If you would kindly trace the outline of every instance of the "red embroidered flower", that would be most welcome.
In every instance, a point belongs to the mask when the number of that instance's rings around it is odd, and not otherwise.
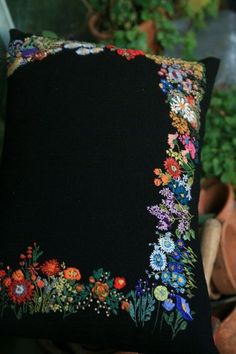
[[[46,261],[41,265],[41,269],[42,273],[47,274],[45,275],[51,276],[55,275],[60,271],[60,267],[59,263],[56,259],[52,259],[48,261]]]
[[[109,49],[114,50],[112,51],[116,50],[117,54],[118,54],[125,57],[128,60],[134,59],[135,57],[140,55],[144,56],[145,54],[145,52],[141,50],[137,49],[130,49],[122,48],[118,48],[115,46],[111,44],[108,44],[106,47]]]
[[[126,286],[126,281],[124,277],[116,277],[114,280],[114,287],[117,289],[121,289]]]
[[[79,270],[77,268],[71,267],[66,268],[64,271],[63,271],[65,279],[72,280],[79,280],[81,279],[81,275]]]
[[[178,178],[181,174],[181,168],[177,161],[173,158],[167,158],[164,163],[164,165],[168,173],[174,178]]]
[[[6,271],[2,269],[0,271],[0,278],[1,280],[4,276],[5,278],[6,272]]]
[[[5,287],[9,287],[12,282],[12,281],[10,277],[8,277],[3,280],[3,284]]]
[[[26,302],[27,300],[31,300],[33,295],[33,285],[27,280],[26,279],[19,281],[15,281],[14,279],[13,283],[12,281],[8,288],[8,294],[12,301],[19,304],[22,303]]]
[[[44,287],[45,285],[44,281],[40,279],[38,279],[36,283],[37,283],[37,285],[40,289]]]

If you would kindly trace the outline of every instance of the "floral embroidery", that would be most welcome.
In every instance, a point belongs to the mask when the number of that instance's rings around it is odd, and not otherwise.
[[[169,107],[169,118],[174,130],[168,134],[166,156],[162,167],[153,167],[154,185],[161,198],[161,202],[155,205],[147,206],[147,210],[156,220],[156,227],[154,242],[148,243],[151,248],[148,267],[145,271],[145,279],[138,279],[135,289],[124,292],[129,287],[124,276],[118,276],[112,278],[110,272],[105,272],[102,268],[94,271],[86,283],[78,267],[69,267],[55,259],[49,259],[40,264],[38,259],[42,254],[38,246],[28,247],[26,254],[21,254],[19,264],[20,268],[13,271],[9,268],[0,270],[1,294],[1,304],[3,311],[5,307],[12,307],[19,319],[24,313],[38,313],[59,312],[66,316],[91,307],[98,314],[103,313],[107,316],[118,315],[118,311],[125,311],[138,326],[144,326],[146,322],[153,321],[153,333],[158,323],[161,331],[164,323],[170,327],[173,339],[179,331],[185,330],[189,321],[193,321],[194,317],[188,301],[193,297],[196,286],[194,275],[194,268],[197,258],[188,242],[195,237],[195,231],[190,227],[193,216],[190,212],[191,190],[194,180],[195,166],[198,162],[198,145],[200,122],[200,104],[204,90],[204,66],[198,63],[146,54],[140,50],[118,48],[113,45],[99,46],[90,43],[66,41],[57,41],[33,36],[23,41],[15,41],[10,45],[8,59],[10,76],[19,66],[32,61],[41,60],[51,54],[55,54],[63,50],[73,50],[79,55],[87,55],[93,53],[98,53],[106,49],[129,61],[141,56],[154,61],[158,66],[157,81]]]
[[[65,263],[61,263],[56,259],[51,259],[40,263],[39,260],[43,253],[35,242],[33,246],[28,247],[25,254],[20,255],[19,264],[19,268],[14,270],[9,267],[0,270],[1,278],[1,301],[2,313],[7,306],[14,310],[17,317],[21,318],[24,313],[28,313],[32,314],[37,313],[61,312],[65,316],[72,314],[90,307],[98,314],[104,312],[107,317],[113,314],[117,314],[119,309],[129,312],[129,304],[128,299],[121,290],[126,287],[126,278],[118,276],[113,279],[108,272],[99,269],[93,273],[85,284],[79,269],[75,267],[66,267]]]
[[[64,49],[73,50],[79,55],[84,55],[100,53],[104,50],[104,46],[91,43],[84,42],[70,41],[56,40],[38,36],[33,35],[22,40],[15,40],[11,42],[8,48],[7,58],[8,66],[8,76],[14,73],[15,70],[21,66],[35,61],[41,61],[49,55],[59,53]]]

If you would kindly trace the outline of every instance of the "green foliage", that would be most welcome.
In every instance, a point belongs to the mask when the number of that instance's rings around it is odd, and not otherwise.
[[[170,312],[170,314],[166,313],[163,313],[164,319],[167,325],[171,327],[172,333],[172,340],[173,340],[178,332],[181,331],[185,330],[187,327],[187,321],[184,320],[180,313],[176,310],[174,311],[176,312]]]
[[[236,187],[236,103],[235,99],[236,93],[236,88],[228,88],[215,91],[211,101],[210,108],[207,115],[204,141],[201,155],[202,161],[203,177],[211,177],[216,176],[223,182],[233,183]]]
[[[151,52],[150,48],[148,48],[146,34],[140,32],[139,24],[145,21],[152,20],[156,28],[156,41],[161,51],[173,49],[177,45],[181,45],[185,57],[191,58],[196,44],[196,38],[195,29],[204,26],[206,16],[216,16],[218,11],[219,0],[180,0],[176,1],[156,0],[122,0],[118,1],[108,0],[80,0],[87,8],[89,15],[100,12],[102,20],[99,29],[102,31],[107,31],[114,34],[112,42],[116,45],[121,47],[138,48]],[[184,36],[178,31],[172,20],[185,17],[189,22],[189,28]],[[102,42],[107,44],[107,41]]]

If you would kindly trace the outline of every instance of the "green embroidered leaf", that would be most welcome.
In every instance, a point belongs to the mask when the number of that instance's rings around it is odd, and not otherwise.
[[[130,304],[129,313],[132,319],[136,322],[136,318],[133,304],[131,301]]]
[[[185,330],[187,327],[187,321],[183,321],[183,323],[182,321],[179,327],[179,330]]]

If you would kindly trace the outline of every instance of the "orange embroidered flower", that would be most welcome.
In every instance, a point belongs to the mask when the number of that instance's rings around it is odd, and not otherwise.
[[[98,281],[97,281],[92,289],[92,292],[95,298],[97,298],[101,301],[105,301],[109,294],[110,289],[109,288],[108,284]]]
[[[13,283],[12,281],[8,288],[8,294],[12,301],[19,304],[22,303],[26,302],[27,300],[31,300],[33,295],[33,286],[29,281],[24,279],[24,280],[19,281],[15,281],[14,279]]]
[[[161,180],[164,185],[165,185],[166,183],[167,185],[170,180],[170,176],[167,174],[162,174],[161,176]]]
[[[12,278],[12,279],[16,281],[20,281],[24,279],[24,275],[22,271],[20,269],[16,270],[14,273],[13,271]]]
[[[130,303],[127,301],[122,301],[121,304],[121,309],[128,312],[130,308]]]
[[[84,286],[80,284],[76,286],[76,291],[78,292],[82,292],[84,290]]]
[[[42,273],[46,274],[47,276],[51,276],[55,275],[60,271],[60,267],[59,263],[56,259],[52,259],[50,260],[45,262],[41,265],[41,269]]]
[[[159,168],[155,168],[153,172],[154,172],[154,174],[158,175],[162,172],[161,171]]]
[[[81,279],[81,275],[79,270],[77,268],[71,267],[66,268],[63,272],[65,278],[69,280],[79,280]]]
[[[5,287],[9,287],[12,281],[10,277],[8,277],[3,280],[3,284]]]
[[[2,269],[0,271],[0,278],[1,280],[4,276],[5,278],[6,272],[6,271]]]
[[[172,124],[176,129],[177,127],[177,131],[181,134],[185,134],[185,133],[189,134],[190,132],[187,121],[186,120],[182,118],[177,116],[173,116],[172,119]]]
[[[114,280],[114,287],[117,289],[121,289],[125,287],[126,285],[126,281],[124,277],[116,277]]]
[[[154,179],[154,183],[156,186],[160,186],[161,184],[161,179],[157,178]]]
[[[45,284],[43,280],[39,279],[40,280],[36,280],[38,281],[36,282],[38,287],[41,289],[42,288],[43,288]]]
[[[174,178],[178,178],[181,174],[181,170],[180,166],[177,161],[173,158],[170,157],[165,160],[164,165],[168,173]]]

